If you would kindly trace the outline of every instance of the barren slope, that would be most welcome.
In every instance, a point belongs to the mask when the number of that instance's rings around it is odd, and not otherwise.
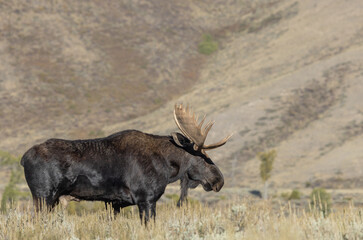
[[[157,134],[168,134],[176,129],[172,116],[174,102],[189,102],[198,111],[217,121],[207,141],[213,142],[232,132],[236,133],[228,144],[209,153],[212,158],[222,169],[226,178],[226,187],[242,186],[259,187],[257,153],[274,147],[278,154],[271,180],[277,187],[302,187],[306,182],[321,183],[331,178],[338,179],[346,187],[361,187],[363,156],[363,93],[363,3],[358,0],[348,2],[328,0],[316,1],[181,1],[141,1],[118,2],[107,6],[98,1],[83,3],[63,2],[47,7],[28,7],[20,1],[1,5],[2,25],[7,35],[0,42],[0,98],[1,134],[0,149],[20,154],[32,145],[50,137],[77,138],[104,135],[125,129],[134,128]],[[219,51],[209,56],[203,56],[197,52],[197,45],[204,33],[211,33],[219,43]]]
[[[16,0],[0,2],[0,117],[1,134],[0,149],[20,154],[33,144],[50,137],[84,138],[104,135],[101,129],[103,126],[133,118],[152,111],[173,98],[188,91],[199,78],[199,71],[205,57],[197,52],[198,43],[209,30],[222,28],[233,23],[235,19],[246,14],[256,5],[248,2],[238,3],[231,1],[155,1],[62,1],[21,1]],[[259,4],[264,7],[269,1]]]
[[[240,29],[223,40],[223,48],[209,60],[201,72],[200,79],[190,92],[171,102],[164,107],[147,116],[113,126],[104,128],[107,133],[120,129],[134,127],[158,133],[166,133],[175,130],[172,119],[173,102],[188,102],[196,106],[196,111],[207,113],[209,117],[217,122],[210,136],[210,141],[216,140],[231,132],[237,133],[227,145],[210,153],[213,158],[222,167],[227,178],[226,186],[259,186],[258,167],[259,162],[255,157],[258,152],[271,148],[276,148],[278,154],[271,180],[276,186],[303,187],[307,181],[312,181],[338,176],[348,182],[355,178],[362,178],[363,158],[362,140],[363,62],[363,26],[362,3],[358,1],[348,3],[341,1],[324,1],[286,1],[263,19],[268,27],[259,27],[259,22],[255,20],[256,29]],[[244,21],[250,21],[247,15]]]

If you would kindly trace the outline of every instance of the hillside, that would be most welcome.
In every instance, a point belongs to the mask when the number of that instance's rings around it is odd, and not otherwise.
[[[0,62],[0,150],[19,155],[35,144],[52,137],[76,139],[103,136],[125,129],[134,128],[157,134],[168,134],[176,129],[172,116],[174,102],[190,103],[198,113],[204,113],[216,122],[207,141],[214,142],[234,131],[234,136],[225,146],[208,154],[221,167],[226,179],[226,187],[259,187],[257,153],[274,147],[278,154],[271,180],[274,187],[303,187],[308,183],[336,188],[362,188],[363,164],[363,93],[363,4],[359,1],[292,1],[288,0],[250,1],[131,1],[113,1],[107,4],[101,1],[60,1],[28,1],[7,1],[0,4]],[[198,52],[198,45],[206,34],[210,34],[218,43],[218,50],[209,56]]]
[[[231,34],[223,40],[223,48],[210,58],[201,71],[200,79],[190,92],[175,101],[192,103],[196,107],[196,111],[207,113],[210,118],[217,121],[209,140],[216,140],[231,132],[236,133],[226,146],[210,153],[229,178],[229,185],[249,187],[259,185],[257,153],[270,148],[276,148],[278,155],[272,179],[274,186],[302,187],[308,182],[327,186],[329,182],[333,182],[330,187],[362,187],[363,151],[360,147],[362,142],[362,87],[363,59],[361,3],[347,5],[342,2],[322,1],[317,4],[313,2],[285,2],[268,14],[264,14],[264,19],[251,23],[257,30],[246,28]],[[132,127],[165,133],[175,130],[172,119],[171,112],[174,101],[146,116],[105,128],[106,132]],[[247,15],[245,21],[250,21]],[[270,19],[270,24],[265,23]]]
[[[245,15],[254,5],[248,2],[236,8],[232,1],[226,5],[222,2],[209,1],[204,3],[195,2],[145,1],[112,1],[112,4],[99,1],[76,2],[75,1],[7,1],[0,4],[1,24],[1,52],[0,109],[2,138],[0,148],[20,154],[33,143],[52,136],[74,138],[103,136],[102,127],[149,113],[171,100],[189,91],[197,80],[205,59],[197,50],[198,43],[209,30],[222,28],[233,23],[234,18]]]

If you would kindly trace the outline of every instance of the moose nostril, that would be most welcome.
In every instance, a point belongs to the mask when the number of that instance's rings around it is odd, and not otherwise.
[[[223,185],[223,183],[218,183],[216,184],[212,187],[213,191],[218,192],[219,192]]]
[[[219,192],[224,185],[224,181],[221,181],[218,185],[218,190]]]

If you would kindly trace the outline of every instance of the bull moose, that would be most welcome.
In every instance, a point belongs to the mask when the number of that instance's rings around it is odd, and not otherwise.
[[[169,136],[161,136],[144,133],[136,130],[127,130],[116,133],[104,138],[81,140],[50,139],[38,145],[31,147],[22,157],[21,164],[24,168],[26,180],[32,194],[34,206],[37,212],[41,209],[44,202],[49,210],[59,203],[60,198],[75,200],[103,201],[111,204],[115,212],[119,212],[121,208],[132,205],[138,205],[140,220],[144,219],[146,224],[150,217],[155,218],[156,214],[155,210],[157,201],[163,194],[167,185],[180,179],[184,182],[184,189],[185,195],[188,187],[194,187],[201,184],[205,191],[213,191],[218,192],[224,184],[224,178],[218,167],[214,164],[205,151],[219,147],[225,144],[231,135],[214,144],[205,145],[205,139],[214,122],[210,122],[202,128],[205,118],[198,124],[198,119],[192,111],[180,104],[174,107],[174,119],[182,134],[174,132]]]

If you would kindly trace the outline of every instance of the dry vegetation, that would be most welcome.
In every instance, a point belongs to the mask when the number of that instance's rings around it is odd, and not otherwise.
[[[271,202],[255,202],[246,200],[236,200],[213,206],[208,206],[200,204],[192,204],[180,209],[175,206],[175,202],[158,204],[156,222],[151,221],[147,227],[141,226],[137,208],[129,209],[114,219],[112,213],[102,210],[94,212],[84,212],[79,215],[70,214],[59,208],[50,213],[43,212],[37,215],[33,214],[29,207],[20,206],[11,210],[5,215],[0,215],[0,239],[136,239],[257,239],[274,239],[278,240],[291,239],[352,239],[363,239],[363,209],[351,206],[344,209],[334,209],[332,213],[325,217],[316,209],[299,209],[290,204],[280,205],[276,208],[271,208]]]
[[[362,149],[363,135],[363,54],[362,1],[309,0],[171,1],[166,0],[102,1],[39,0],[35,1],[10,0],[0,2],[0,150],[0,195],[5,196],[3,204],[8,204],[6,213],[0,213],[0,239],[363,239],[362,205],[363,195]],[[171,110],[175,102],[189,102],[201,113],[217,121],[208,140],[213,141],[232,132],[236,133],[226,146],[209,154],[225,175],[226,185],[219,194],[211,194],[195,189],[189,193],[197,202],[180,210],[163,198],[157,207],[157,222],[141,228],[136,207],[113,220],[100,204],[95,206],[70,204],[67,211],[59,209],[49,214],[33,215],[30,205],[30,194],[17,159],[11,155],[21,155],[31,146],[52,137],[69,138],[93,138],[132,128],[156,134],[168,134],[176,129]],[[278,153],[271,175],[271,202],[241,200],[225,201],[237,196],[245,200],[251,190],[263,189],[258,173],[257,153],[273,147]],[[332,213],[325,217],[316,209],[308,209],[309,195],[313,187],[327,187],[333,201]],[[299,208],[288,205],[286,199],[293,199],[291,191],[296,188],[302,193],[299,200],[292,200]],[[9,199],[17,200],[18,207],[10,210]],[[173,194],[179,194],[179,188],[175,186]],[[210,204],[200,206],[197,201]]]

